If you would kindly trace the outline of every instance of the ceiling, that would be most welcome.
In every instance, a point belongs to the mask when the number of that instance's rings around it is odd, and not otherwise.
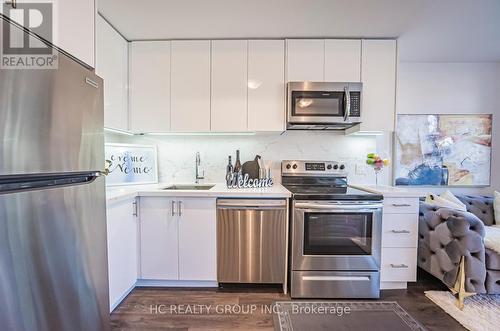
[[[251,0],[98,0],[99,12],[129,40],[168,39],[265,38],[306,37],[399,37],[400,60],[407,62],[500,62],[500,0]]]

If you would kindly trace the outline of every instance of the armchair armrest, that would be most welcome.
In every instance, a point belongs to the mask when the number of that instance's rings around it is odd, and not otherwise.
[[[486,273],[484,238],[485,232],[483,222],[472,213],[437,207],[424,203],[420,203],[419,232],[418,265],[443,281],[447,286],[452,287],[457,279],[461,255],[465,257],[465,287],[468,292],[481,293],[486,293],[485,285]]]

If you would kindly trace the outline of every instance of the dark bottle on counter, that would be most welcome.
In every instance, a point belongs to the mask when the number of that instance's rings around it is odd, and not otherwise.
[[[240,159],[240,151],[238,150],[236,150],[236,159],[234,167],[234,173],[241,175],[242,169],[242,165]]]
[[[228,180],[232,174],[234,169],[231,161],[232,158],[229,154],[228,159],[228,164],[226,170],[226,180]]]

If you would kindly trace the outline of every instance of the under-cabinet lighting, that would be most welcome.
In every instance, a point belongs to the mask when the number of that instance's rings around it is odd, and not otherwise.
[[[104,131],[106,131],[112,133],[120,134],[125,135],[131,136],[135,135],[133,133],[122,130],[117,129],[107,128],[105,126]]]
[[[251,136],[257,134],[254,132],[166,132],[162,133],[144,133],[140,135],[159,136]]]
[[[379,136],[383,135],[383,132],[381,131],[359,131],[350,134],[348,135],[355,136]]]

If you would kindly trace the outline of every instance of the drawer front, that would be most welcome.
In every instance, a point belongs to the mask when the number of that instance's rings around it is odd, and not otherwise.
[[[416,248],[418,240],[418,214],[386,214],[383,216],[382,235],[382,247],[399,247]]]
[[[401,213],[408,214],[418,214],[419,206],[419,198],[384,198],[384,213],[389,214],[394,214],[392,213],[401,214]]]
[[[403,282],[404,281],[416,281],[417,253],[417,248],[382,248],[381,265],[381,281]]]

